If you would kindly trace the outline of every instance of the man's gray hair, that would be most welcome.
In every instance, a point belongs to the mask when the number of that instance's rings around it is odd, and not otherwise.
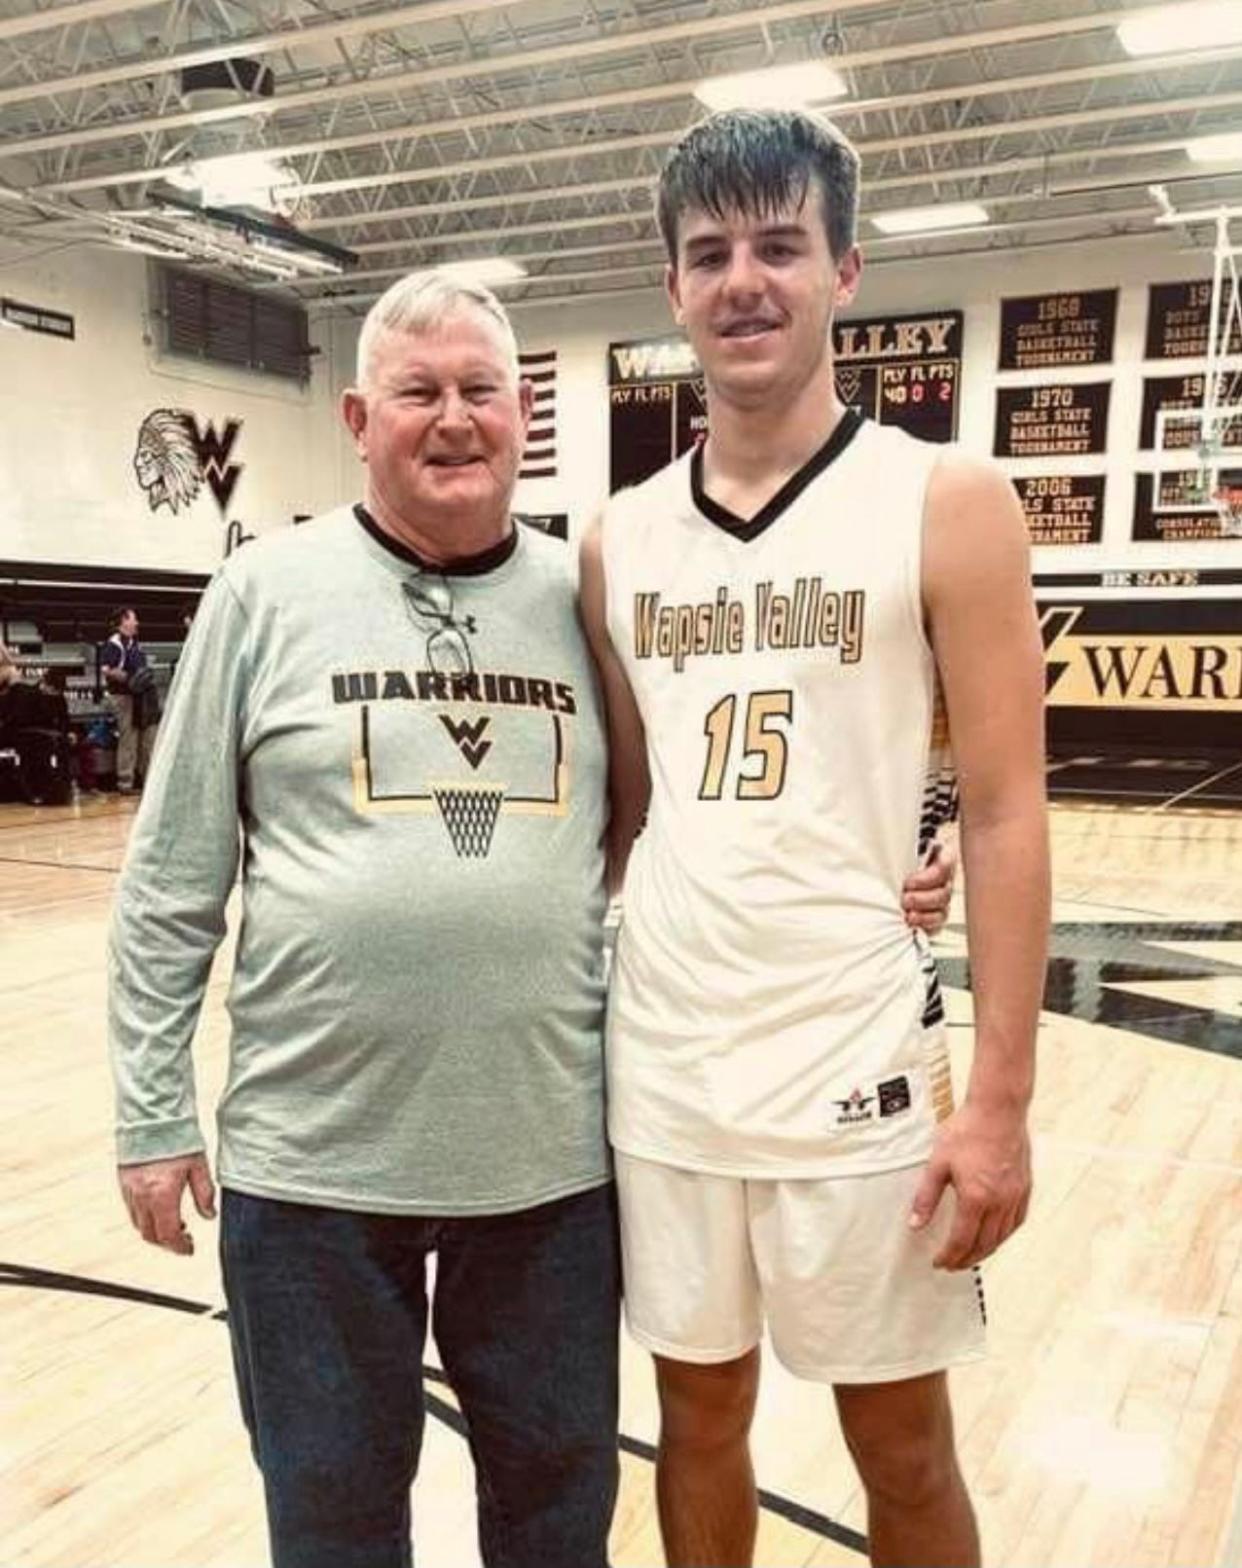
[[[491,291],[479,284],[464,281],[444,271],[425,271],[410,274],[398,280],[375,302],[365,318],[358,338],[356,367],[357,385],[366,386],[377,341],[387,332],[414,332],[439,329],[448,318],[471,310],[485,315],[497,327],[514,382],[519,378],[518,353],[515,335],[504,307]]]

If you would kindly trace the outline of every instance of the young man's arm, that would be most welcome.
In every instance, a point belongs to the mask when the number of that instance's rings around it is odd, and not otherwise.
[[[580,549],[580,609],[585,632],[599,674],[605,705],[609,761],[610,814],[606,840],[607,862],[607,885],[610,896],[620,891],[632,845],[645,819],[650,797],[650,780],[643,722],[625,672],[607,631],[607,597],[602,548],[602,526],[598,518],[587,530]]]
[[[954,456],[940,464],[928,487],[923,558],[924,608],[946,701],[961,798],[961,837],[976,1042],[968,1088],[962,1106],[943,1124],[914,1204],[911,1224],[926,1225],[947,1184],[956,1190],[956,1214],[951,1233],[935,1260],[938,1267],[967,1268],[993,1252],[1025,1218],[1031,1179],[1026,1114],[1033,1089],[1035,1037],[1044,978],[1050,897],[1044,774],[1044,662],[1030,586],[1027,533],[1023,513],[1010,481],[993,466]]]

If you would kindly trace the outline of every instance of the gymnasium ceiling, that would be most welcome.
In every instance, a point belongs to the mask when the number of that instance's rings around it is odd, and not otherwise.
[[[231,265],[206,226],[159,201],[169,177],[220,156],[264,150],[282,161],[284,213],[301,232],[357,254],[350,273],[278,285],[333,310],[359,310],[399,272],[447,260],[502,255],[520,259],[528,277],[502,290],[507,301],[563,301],[648,287],[660,279],[660,251],[650,217],[651,185],[668,144],[703,112],[692,91],[704,77],[826,56],[849,88],[829,109],[864,155],[863,236],[869,261],[1075,245],[1130,235],[1136,245],[1156,234],[1150,184],[1159,181],[1182,210],[1242,200],[1242,156],[1207,166],[1190,161],[1187,140],[1242,129],[1242,42],[1209,51],[1133,59],[1118,41],[1116,25],[1150,6],[1093,0],[781,0],[535,0],[349,4],[342,0],[161,0],[92,0],[46,5],[0,0],[0,234],[7,262],[86,242],[178,249],[197,261]],[[186,106],[180,72],[239,55],[271,67],[273,96]],[[985,204],[989,226],[936,236],[884,237],[869,222],[876,212],[961,201]]]

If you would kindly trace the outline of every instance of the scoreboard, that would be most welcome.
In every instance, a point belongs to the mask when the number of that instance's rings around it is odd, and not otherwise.
[[[939,442],[952,441],[957,431],[961,369],[963,312],[943,312],[852,320],[834,325],[834,350],[837,390],[841,399],[881,423],[898,425],[919,438]],[[610,491],[641,482],[705,436],[708,424],[702,373],[690,345],[680,336],[613,343],[609,345]]]

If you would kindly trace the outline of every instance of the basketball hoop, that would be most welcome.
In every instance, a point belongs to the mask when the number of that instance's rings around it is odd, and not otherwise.
[[[505,794],[504,788],[457,787],[434,787],[433,792],[435,801],[459,858],[484,858],[488,853],[495,825]]]
[[[1242,538],[1242,485],[1222,484],[1212,492],[1211,501],[1216,511],[1222,537],[1231,538]]]

